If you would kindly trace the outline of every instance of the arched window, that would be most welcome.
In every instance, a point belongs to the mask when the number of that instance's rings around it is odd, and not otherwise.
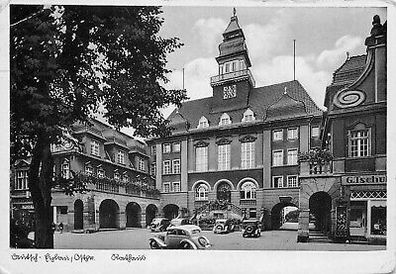
[[[61,176],[66,179],[69,179],[70,177],[70,165],[69,160],[65,159],[62,164],[61,167]]]
[[[204,200],[208,200],[208,187],[205,183],[201,183],[197,185],[195,189],[195,200],[201,201]]]
[[[242,122],[250,122],[255,120],[255,117],[253,111],[251,109],[247,109],[244,113],[243,115]]]
[[[249,181],[242,183],[240,194],[240,199],[256,199],[256,186],[253,182]]]
[[[209,127],[209,123],[206,117],[202,116],[199,121],[197,128],[205,128]]]
[[[231,120],[229,115],[226,113],[224,113],[220,118],[219,126],[220,125],[226,125],[231,124]]]

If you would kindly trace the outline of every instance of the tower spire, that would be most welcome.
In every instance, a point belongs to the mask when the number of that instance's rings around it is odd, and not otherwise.
[[[233,16],[236,16],[236,8],[234,6],[233,11]]]

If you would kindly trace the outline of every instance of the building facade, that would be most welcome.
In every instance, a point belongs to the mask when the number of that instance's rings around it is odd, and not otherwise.
[[[300,240],[307,240],[309,236],[309,215],[313,210],[312,206],[318,198],[325,205],[321,208],[323,223],[330,224],[323,228],[331,236],[336,239],[362,239],[374,242],[384,242],[386,238],[386,199],[387,195],[386,186],[387,179],[386,172],[386,111],[387,107],[386,68],[386,23],[382,25],[378,16],[374,16],[370,35],[366,40],[367,54],[358,56],[347,57],[343,65],[334,72],[332,84],[326,88],[325,105],[328,111],[324,114],[322,138],[323,145],[332,155],[332,161],[319,163],[310,161],[302,162],[305,167],[301,169],[300,180],[301,185],[300,194],[300,219],[299,234]],[[324,167],[330,164],[330,168]]]
[[[55,187],[52,192],[53,221],[56,225],[62,223],[65,231],[80,231],[106,229],[122,229],[130,227],[144,227],[149,224],[158,212],[159,204],[159,192],[155,189],[154,180],[149,174],[149,154],[145,144],[106,125],[96,120],[92,120],[89,124],[75,124],[72,128],[72,137],[57,145],[52,145],[51,149],[54,160],[54,177],[58,176],[68,179],[78,175],[86,184],[87,191],[83,194],[77,193],[72,196],[66,195],[63,189]],[[29,194],[27,183],[27,172],[29,165],[29,160],[19,160],[16,164],[12,182],[11,201],[12,213],[23,216],[30,210],[31,217],[34,209]]]
[[[299,173],[298,154],[321,145],[319,137],[322,112],[316,105],[301,84],[297,81],[289,81],[268,86],[256,87],[254,78],[250,70],[251,64],[243,31],[238,22],[238,17],[233,15],[223,35],[223,41],[219,46],[219,54],[216,58],[218,65],[218,75],[211,77],[210,82],[213,89],[213,97],[185,102],[169,116],[170,125],[173,129],[171,137],[150,140],[152,164],[152,171],[156,178],[156,188],[161,190],[161,214],[170,218],[182,213],[191,216],[195,214],[219,216],[260,218],[264,213],[266,226],[276,228],[280,226],[282,209],[287,206],[299,207]]]

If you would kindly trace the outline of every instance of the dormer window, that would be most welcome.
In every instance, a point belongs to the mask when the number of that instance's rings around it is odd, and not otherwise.
[[[209,123],[206,117],[202,116],[199,121],[197,129],[198,128],[205,128],[209,127]]]
[[[118,181],[120,180],[120,174],[118,172],[118,171],[114,173],[114,179]]]
[[[93,140],[93,142],[92,140],[90,146],[91,148],[91,154],[97,156],[99,156],[99,142]]]
[[[88,175],[92,175],[93,173],[93,167],[91,166],[92,165],[87,163],[85,166],[85,173]]]
[[[219,126],[220,124],[220,126],[225,125],[231,124],[231,120],[229,115],[226,113],[224,113],[220,118]]]
[[[252,110],[248,109],[244,112],[242,122],[250,122],[255,120],[254,114]]]
[[[119,152],[118,150],[117,157],[117,163],[121,164],[125,164],[125,154],[124,152],[120,150]]]

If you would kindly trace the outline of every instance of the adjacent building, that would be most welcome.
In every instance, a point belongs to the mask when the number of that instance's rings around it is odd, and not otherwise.
[[[60,144],[52,145],[51,149],[54,159],[54,176],[60,175],[66,179],[79,175],[87,184],[87,190],[85,194],[76,193],[72,196],[67,196],[63,190],[54,186],[52,194],[53,220],[54,224],[63,224],[65,230],[83,231],[114,228],[121,229],[129,227],[145,227],[155,217],[159,207],[159,193],[155,188],[154,181],[149,174],[149,154],[145,144],[96,120],[91,120],[89,124],[75,124],[72,128],[72,136]],[[13,214],[26,215],[26,210],[33,212],[33,205],[30,198],[27,183],[27,171],[29,164],[29,160],[18,160],[15,166],[11,196],[11,203]]]

